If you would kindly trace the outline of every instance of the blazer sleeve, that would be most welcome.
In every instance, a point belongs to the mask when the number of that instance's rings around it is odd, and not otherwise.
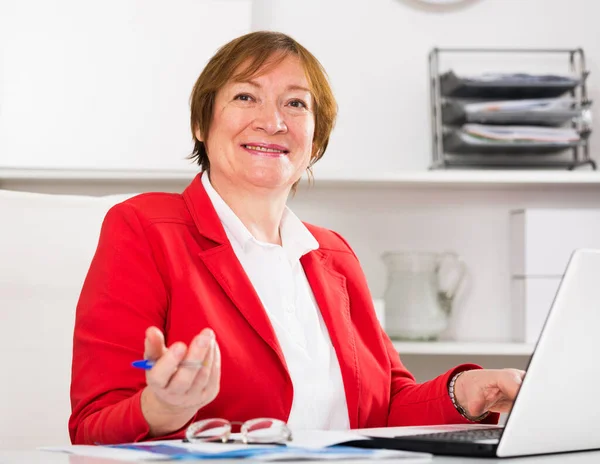
[[[168,294],[146,235],[147,229],[142,224],[134,207],[126,202],[112,208],[104,219],[96,252],[93,258],[78,301],[74,331],[71,388],[72,413],[69,422],[69,433],[73,444],[103,444],[140,441],[148,437],[149,427],[143,416],[140,402],[141,392],[146,385],[145,372],[131,367],[131,362],[143,356],[145,331],[152,324],[164,330],[168,299]]]
[[[448,392],[448,384],[454,375],[462,371],[482,368],[474,364],[462,364],[435,378],[423,383],[416,383],[414,377],[402,364],[399,356],[387,334],[382,333],[391,364],[391,395],[387,426],[410,426],[461,423],[472,423],[461,415],[453,405]],[[491,424],[498,424],[499,414],[491,413],[480,423]]]

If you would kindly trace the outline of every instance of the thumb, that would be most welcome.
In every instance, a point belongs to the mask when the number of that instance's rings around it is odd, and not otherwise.
[[[144,345],[144,359],[156,360],[160,358],[167,350],[165,343],[164,336],[162,332],[157,327],[151,326],[146,331]]]

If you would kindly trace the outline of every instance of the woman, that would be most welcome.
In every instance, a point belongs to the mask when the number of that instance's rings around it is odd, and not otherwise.
[[[115,443],[182,436],[190,422],[218,416],[236,422],[264,416],[283,420],[294,428],[338,429],[498,420],[495,413],[509,410],[524,373],[514,370],[484,370],[474,365],[462,365],[426,383],[416,384],[377,321],[365,278],[353,250],[338,233],[301,222],[286,206],[286,199],[301,177],[325,152],[336,114],[336,104],[325,74],[317,60],[292,38],[275,32],[255,32],[231,41],[217,52],[199,77],[191,97],[191,124],[195,142],[194,157],[203,169],[182,194],[151,193],[140,195],[112,208],[105,218],[98,246],[78,303],[74,339],[70,431],[73,443]],[[156,362],[147,373],[131,368],[131,362],[143,356]],[[183,361],[202,361],[202,367],[184,366]]]

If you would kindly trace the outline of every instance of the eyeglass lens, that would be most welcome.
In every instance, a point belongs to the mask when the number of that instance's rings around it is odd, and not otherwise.
[[[240,432],[241,438],[244,443],[276,443],[286,441],[290,441],[292,437],[291,431],[283,421],[277,419],[265,418],[258,418],[244,422],[241,426]],[[231,431],[232,423],[224,419],[207,419],[191,424],[186,431],[186,439],[191,442],[211,442],[218,441],[227,442],[231,435]]]
[[[278,419],[262,418],[258,418],[245,422],[240,429],[244,442],[259,443],[290,441],[292,437],[291,432],[286,423]]]

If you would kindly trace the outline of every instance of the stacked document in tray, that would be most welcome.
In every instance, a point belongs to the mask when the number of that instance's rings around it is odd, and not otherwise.
[[[465,124],[462,128],[465,134],[491,143],[498,142],[509,142],[513,143],[530,142],[544,142],[562,144],[580,140],[580,136],[578,132],[571,128],[553,128],[534,126],[483,125],[479,124]]]
[[[524,99],[516,100],[490,101],[471,103],[464,105],[468,113],[481,111],[494,112],[533,111],[538,112],[548,112],[558,110],[565,110],[573,108],[577,103],[575,99],[571,98],[541,98],[539,99]]]
[[[479,101],[457,100],[450,99],[442,105],[442,119],[444,124],[455,125],[467,123],[494,124],[561,126],[569,122],[579,122],[585,126],[591,126],[590,102],[583,104],[578,103],[574,98],[541,98],[537,99]]]
[[[576,87],[582,86],[587,76],[540,75],[523,73],[487,73],[476,76],[461,76],[451,71],[440,75],[440,102],[442,151],[453,156],[445,161],[452,163],[473,165],[498,163],[510,165],[547,165],[560,163],[556,159],[552,160],[545,155],[562,155],[568,150],[576,156],[580,149],[587,150],[589,135],[591,131],[591,101],[583,97],[584,93],[576,91]]]
[[[575,129],[558,127],[497,125],[465,124],[461,128],[452,130],[444,134],[443,142],[445,151],[452,154],[477,155],[538,155],[557,154],[577,146],[583,141],[582,137]]]

